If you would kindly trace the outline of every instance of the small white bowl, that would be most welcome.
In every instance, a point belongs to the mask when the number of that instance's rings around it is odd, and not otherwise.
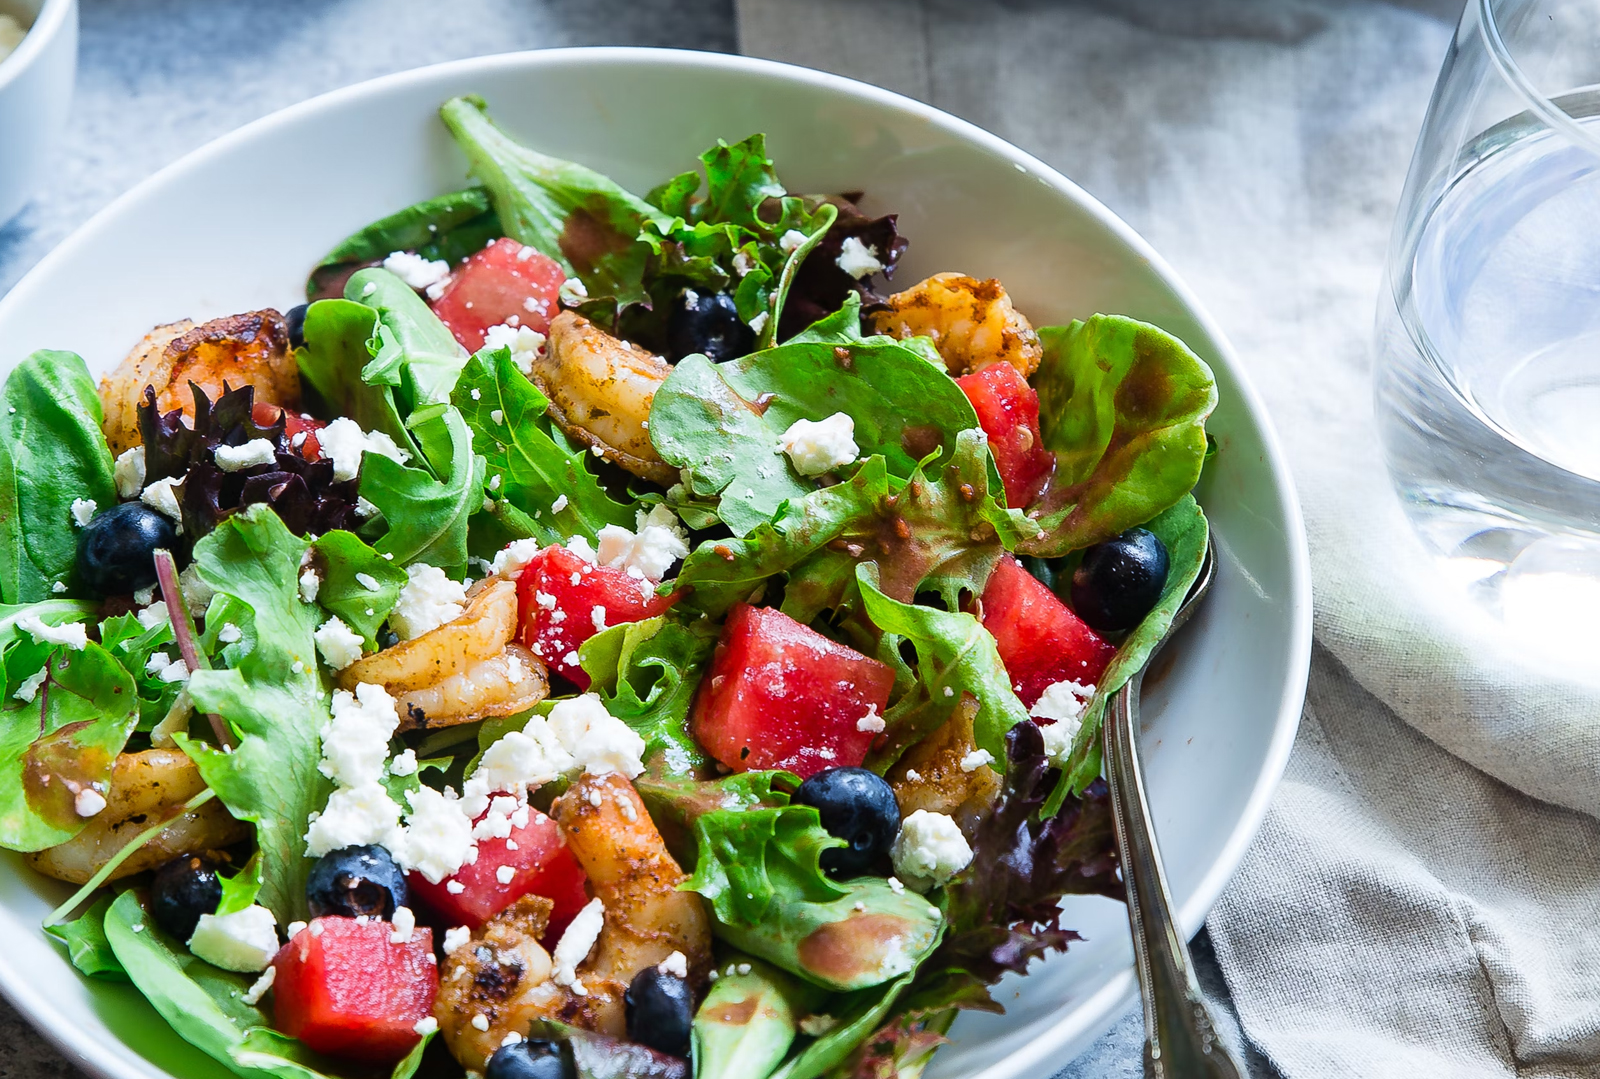
[[[0,12],[28,21],[29,31],[15,51],[0,62],[0,226],[7,224],[21,209],[43,181],[48,153],[64,127],[70,106],[76,71],[78,32],[78,0],[7,0],[0,4]]]

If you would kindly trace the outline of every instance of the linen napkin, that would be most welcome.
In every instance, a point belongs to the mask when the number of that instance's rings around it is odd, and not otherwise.
[[[1407,526],[1379,456],[1370,400],[1373,320],[1399,189],[1461,2],[1412,0],[1408,4],[1326,0],[1012,0],[981,5],[957,0],[738,0],[742,51],[834,71],[912,95],[992,130],[1050,162],[1122,215],[1171,261],[1222,324],[1271,410],[1303,498],[1314,567],[1317,655],[1296,752],[1262,832],[1207,925],[1249,1045],[1284,1076],[1600,1076],[1600,823],[1600,689],[1595,667],[1559,667],[1532,646],[1505,640],[1496,623],[1441,577]]]

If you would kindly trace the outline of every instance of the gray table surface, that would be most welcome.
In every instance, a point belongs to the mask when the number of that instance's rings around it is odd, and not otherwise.
[[[82,36],[76,96],[69,125],[54,153],[49,183],[20,215],[0,231],[0,295],[7,291],[40,258],[109,201],[157,169],[241,124],[325,91],[407,68],[476,55],[532,48],[603,44],[678,47],[732,52],[738,50],[732,0],[453,0],[448,4],[405,0],[82,0]],[[0,1079],[40,1079],[79,1073],[0,1000]],[[1141,1030],[1138,1015],[1131,1011],[1058,1079],[1118,1079],[1140,1075]],[[1202,974],[1212,994],[1225,994],[1203,934],[1197,946]]]

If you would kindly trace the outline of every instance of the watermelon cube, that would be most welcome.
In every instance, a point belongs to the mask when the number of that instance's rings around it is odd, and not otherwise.
[[[956,380],[973,405],[982,428],[986,434],[1004,486],[1008,507],[1025,508],[1039,496],[1054,469],[1056,457],[1042,444],[1038,395],[1017,369],[1008,363],[995,362]]]
[[[1068,680],[1084,685],[1096,684],[1116,649],[1097,634],[1041,582],[1028,573],[1011,555],[1004,555],[996,565],[981,596],[982,624],[995,637],[1000,655],[1022,704],[1032,709],[1048,686]]]
[[[674,596],[658,597],[649,582],[632,576],[620,569],[593,564],[564,547],[552,545],[540,552],[528,564],[517,581],[522,642],[553,671],[585,691],[591,682],[577,661],[578,646],[605,627],[647,619],[665,611],[675,600]]]
[[[443,292],[431,307],[463,346],[473,352],[483,347],[487,330],[515,318],[519,325],[543,334],[559,310],[558,292],[567,275],[558,262],[510,238],[502,238],[472,255],[456,268]]]

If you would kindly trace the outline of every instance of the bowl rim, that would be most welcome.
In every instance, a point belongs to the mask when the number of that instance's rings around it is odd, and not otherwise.
[[[10,84],[21,78],[22,74],[62,30],[69,20],[69,13],[76,10],[77,0],[45,0],[15,51],[0,61],[0,92],[4,91]]]
[[[1207,336],[1237,384],[1236,396],[1258,427],[1284,520],[1288,560],[1289,666],[1263,763],[1243,810],[1211,866],[1176,915],[1186,937],[1195,935],[1259,829],[1288,760],[1297,732],[1309,674],[1312,640],[1312,597],[1309,552],[1296,486],[1269,412],[1222,329],[1186,283],[1143,237],[1102,203],[1050,165],[995,134],[926,103],[843,76],[766,59],[705,51],[629,46],[578,46],[508,52],[460,59],[395,72],[322,93],[237,127],[159,169],[102,208],[41,259],[0,300],[1,315],[36,277],[44,276],[96,233],[101,222],[186,170],[201,166],[264,132],[295,124],[316,113],[383,96],[400,87],[464,73],[599,62],[707,69],[803,84],[861,100],[908,115],[1012,163],[1065,196],[1148,264]],[[1133,1000],[1137,987],[1131,962],[1071,1015],[1028,1045],[980,1071],[971,1079],[1013,1079],[1048,1065],[1054,1070],[1061,1048],[1087,1032],[1096,1036]],[[157,1065],[133,1066],[106,1044],[72,1038],[72,1022],[44,993],[0,963],[0,992],[54,1045],[82,1068],[107,1079],[165,1075]],[[76,0],[47,0],[39,19],[50,13],[58,20]]]

